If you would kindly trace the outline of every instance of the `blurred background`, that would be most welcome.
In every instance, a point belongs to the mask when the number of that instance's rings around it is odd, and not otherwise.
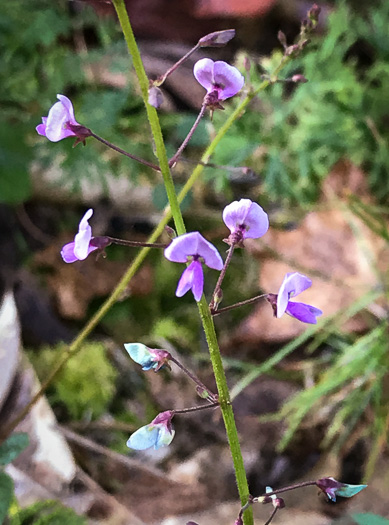
[[[234,199],[252,198],[270,214],[271,229],[262,240],[247,242],[245,250],[237,251],[225,280],[223,306],[266,292],[276,293],[286,271],[301,271],[314,281],[301,300],[324,310],[318,326],[308,327],[291,318],[273,319],[270,306],[264,303],[235,310],[215,318],[235,409],[252,494],[302,480],[331,476],[350,484],[369,483],[369,488],[352,500],[330,504],[308,488],[284,497],[288,508],[276,516],[275,523],[388,525],[388,479],[389,385],[388,321],[389,3],[385,1],[344,1],[321,3],[320,24],[305,51],[282,71],[281,79],[302,73],[308,80],[306,84],[276,83],[258,96],[221,142],[199,182],[182,204],[187,230],[199,230],[224,253],[226,230],[221,219],[222,208]],[[74,148],[72,138],[53,144],[34,131],[60,93],[72,99],[77,121],[129,152],[155,163],[148,125],[134,72],[110,1],[15,0],[2,5],[0,47],[3,56],[0,77],[0,275],[0,425],[7,425],[66,351],[66,347],[111,292],[137,252],[121,246],[110,246],[107,257],[66,265],[59,256],[62,245],[72,240],[85,209],[94,207],[93,233],[143,241],[158,222],[167,200],[160,175],[92,141]],[[232,467],[222,422],[218,414],[205,412],[175,419],[176,437],[167,449],[136,453],[125,448],[128,435],[164,410],[192,406],[197,402],[192,386],[177,370],[145,373],[126,356],[123,343],[136,341],[168,350],[197,372],[206,384],[214,388],[205,339],[191,294],[177,300],[173,292],[182,269],[153,251],[124,294],[20,427],[30,435],[30,447],[5,471],[14,479],[16,498],[10,508],[8,524],[90,523],[179,525],[191,519],[202,525],[233,523],[239,509]],[[186,136],[200,107],[205,90],[193,79],[193,64],[203,56],[233,62],[246,76],[246,87],[256,87],[279,63],[284,53],[276,35],[281,29],[291,45],[311,4],[294,0],[126,0],[149,78],[159,77],[208,32],[235,27],[237,37],[222,49],[202,49],[166,80],[160,117],[168,154],[172,156]],[[202,152],[240,100],[226,101],[224,110],[204,118],[174,172],[177,190],[185,183]],[[210,297],[216,281],[215,272],[207,272],[205,293]],[[264,506],[254,510],[259,524],[266,520],[271,510]]]

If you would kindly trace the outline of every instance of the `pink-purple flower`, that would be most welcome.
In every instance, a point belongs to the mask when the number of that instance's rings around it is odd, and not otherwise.
[[[79,124],[75,119],[73,105],[69,98],[58,93],[57,97],[59,101],[54,104],[50,109],[47,117],[42,117],[42,124],[37,125],[36,130],[40,135],[44,136],[53,142],[57,142],[65,138],[73,136],[77,137],[79,142],[83,142],[85,138],[91,135],[91,131],[87,128]]]
[[[173,262],[185,263],[190,262],[189,266],[185,269],[179,281],[176,291],[176,296],[181,297],[191,289],[196,301],[200,301],[203,292],[204,280],[202,262],[209,267],[220,271],[223,267],[223,262],[221,257],[216,248],[209,242],[198,232],[191,232],[175,238],[165,250],[164,254],[167,259]]]
[[[244,84],[244,77],[236,68],[223,61],[214,61],[208,58],[205,58],[198,61],[194,67],[194,75],[196,79],[207,91],[207,95],[212,98],[211,100],[216,106],[218,101],[222,101],[235,95],[241,90]]]
[[[127,442],[127,447],[137,450],[145,450],[152,447],[156,449],[169,445],[174,437],[175,433],[171,422],[174,412],[172,411],[166,411],[161,413],[149,424],[140,428],[134,433],[130,437]]]
[[[291,301],[291,297],[292,299],[307,289],[312,285],[312,281],[307,277],[297,272],[290,273],[287,273],[280,287],[277,298],[275,312],[278,319],[285,313],[305,323],[316,324],[318,316],[322,315],[322,311],[319,309],[310,305],[303,303]]]
[[[267,213],[256,203],[251,201],[250,199],[242,199],[239,201],[235,201],[224,208],[223,215],[223,221],[229,229],[231,234],[228,240],[229,244],[237,244],[247,238],[260,238],[266,233],[269,227],[269,221]]]
[[[336,496],[339,496],[348,498],[354,496],[362,490],[368,486],[362,484],[358,485],[352,485],[343,483],[336,480],[332,477],[328,477],[326,478],[322,478],[316,481],[316,485],[325,493],[329,500],[336,502]]]
[[[168,365],[170,355],[168,351],[156,349],[151,349],[147,347],[141,343],[127,343],[123,345],[127,351],[129,355],[134,361],[142,366],[142,369],[146,371],[152,369],[156,371],[160,370],[163,366]]]
[[[73,242],[64,245],[61,251],[61,256],[66,263],[72,263],[78,260],[84,260],[92,252],[102,247],[97,241],[95,246],[92,242],[96,239],[92,237],[92,230],[88,222],[93,214],[93,209],[89,209],[82,218],[79,224],[79,230],[75,237]],[[97,238],[101,240],[105,238]]]

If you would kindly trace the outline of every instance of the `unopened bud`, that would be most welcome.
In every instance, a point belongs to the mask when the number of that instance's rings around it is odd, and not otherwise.
[[[177,235],[176,231],[172,228],[170,226],[166,225],[165,227],[165,231],[170,239],[173,239],[177,237]]]
[[[273,499],[272,503],[274,508],[281,509],[285,507],[285,503],[283,499],[284,498],[282,498],[277,497]]]
[[[308,18],[316,25],[318,22],[321,9],[317,4],[314,4],[307,14]]]
[[[244,58],[243,64],[246,71],[249,72],[250,72],[251,68],[251,63],[250,58],[246,55]]]
[[[153,86],[149,88],[148,95],[148,103],[152,106],[157,109],[159,109],[162,104],[164,100],[162,92],[158,87],[154,86]]]
[[[218,307],[222,301],[223,297],[223,291],[220,289],[214,294],[213,299],[214,308],[216,311]]]
[[[297,83],[304,83],[308,82],[308,80],[304,75],[300,74],[296,74],[291,77],[291,81]]]
[[[243,520],[241,516],[239,516],[234,523],[234,525],[243,525]]]
[[[287,47],[286,35],[280,30],[277,35],[278,39],[282,46],[286,49]]]
[[[197,44],[201,47],[221,47],[228,43],[235,35],[235,29],[229,29],[227,30],[217,31],[209,34],[201,38]]]
[[[296,54],[300,51],[300,47],[298,44],[294,44],[294,45],[289,46],[285,48],[285,55],[287,56],[291,56]]]

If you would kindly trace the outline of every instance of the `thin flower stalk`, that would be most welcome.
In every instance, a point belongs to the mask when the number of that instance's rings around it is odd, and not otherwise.
[[[265,299],[266,298],[268,294],[262,294],[251,298],[234,304],[221,308],[217,308],[219,309],[211,311],[213,317],[234,309],[238,308],[242,306],[245,306],[249,304],[253,304],[257,302],[261,299]]]
[[[144,159],[128,152],[117,146],[104,139],[91,131],[90,135],[103,144],[115,151],[131,159],[156,171],[160,172],[161,170],[159,166]]]
[[[170,167],[174,166],[182,153],[188,144],[199,124],[204,114],[206,109],[206,105],[203,104],[197,117],[191,129],[181,145],[177,151],[174,155],[169,161],[169,165]]]
[[[198,392],[201,397],[206,394],[206,399],[213,403],[218,403],[217,399],[217,395],[211,392],[199,379],[199,378],[188,369],[180,362],[172,356],[170,354],[169,360],[177,365],[198,387]]]

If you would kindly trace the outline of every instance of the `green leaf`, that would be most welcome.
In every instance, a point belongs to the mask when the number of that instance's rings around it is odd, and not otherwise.
[[[25,433],[13,433],[0,447],[0,465],[2,466],[6,465],[10,463],[28,446],[29,442],[29,436]]]
[[[372,513],[360,513],[356,514],[353,514],[352,517],[355,522],[359,525],[389,525],[389,520],[383,517],[376,515]]]
[[[3,472],[0,472],[0,523],[3,523],[12,500],[13,494],[13,482],[9,475]]]

